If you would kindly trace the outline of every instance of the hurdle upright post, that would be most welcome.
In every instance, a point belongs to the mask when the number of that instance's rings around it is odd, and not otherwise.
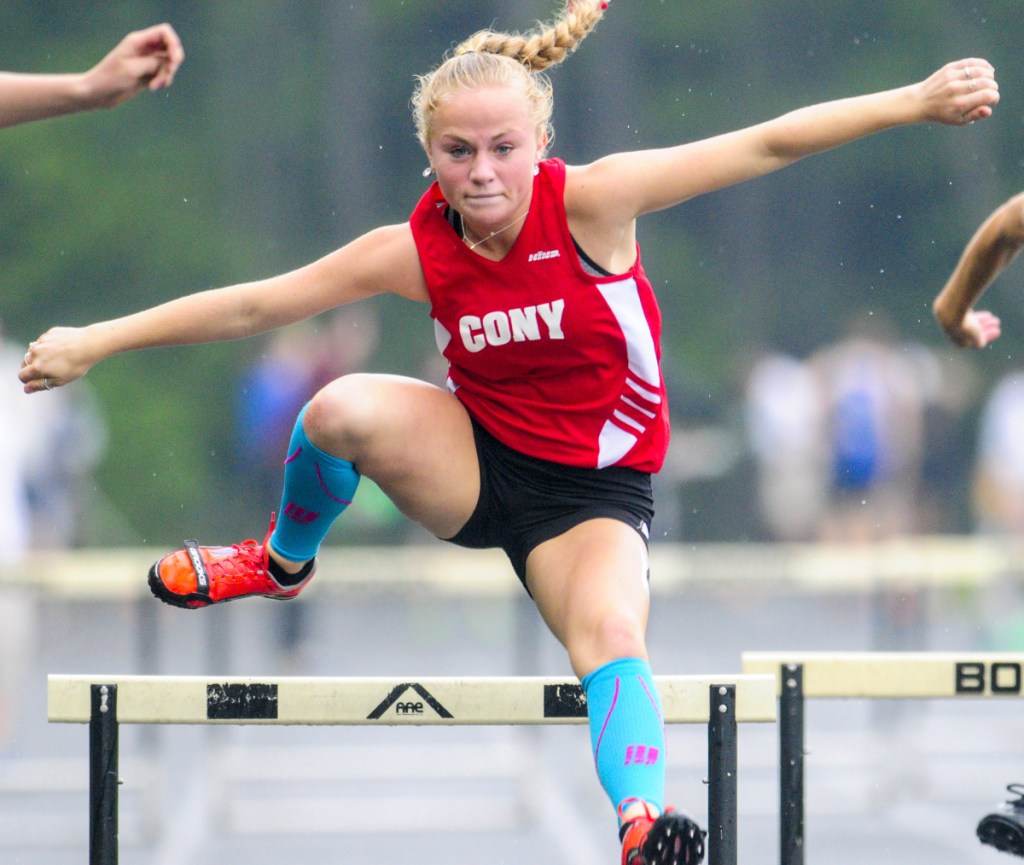
[[[708,865],[734,865],[737,861],[737,775],[738,759],[735,685],[711,685],[709,695],[708,751],[709,771],[708,812]]]
[[[93,684],[90,689],[91,707],[89,725],[90,779],[90,865],[118,865],[118,788],[119,783],[118,753],[117,686],[112,684]]]
[[[782,664],[779,669],[780,685],[779,737],[780,753],[780,865],[804,865],[804,715],[803,668],[801,664]]]

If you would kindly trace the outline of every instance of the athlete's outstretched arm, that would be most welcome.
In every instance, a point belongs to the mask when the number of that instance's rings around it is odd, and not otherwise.
[[[939,324],[953,343],[965,348],[982,348],[998,337],[1001,331],[1000,319],[988,311],[975,311],[973,307],[990,284],[1014,259],[1024,245],[1024,193],[1019,193],[1000,206],[982,223],[968,243],[949,279],[934,301],[933,310]]]
[[[99,63],[85,73],[43,74],[0,72],[0,128],[93,109],[114,107],[146,89],[155,90],[169,86],[184,58],[184,52],[178,35],[170,25],[165,23],[127,34]]]
[[[54,327],[30,344],[18,376],[28,394],[73,382],[102,360],[127,351],[163,346],[197,344],[244,338],[295,323],[335,307],[386,291],[420,301],[428,299],[415,246],[408,223],[377,229],[312,263],[287,273],[262,280],[198,292],[123,317],[82,327]]]
[[[676,205],[690,198],[778,170],[806,156],[822,152],[884,130],[917,123],[939,123],[958,127],[990,116],[1000,97],[993,67],[984,59],[970,58],[948,63],[923,81],[887,91],[841,99],[801,108],[760,124],[707,139],[668,148],[616,154],[575,170],[566,205],[579,214],[612,212],[616,221],[623,223],[642,214]]]

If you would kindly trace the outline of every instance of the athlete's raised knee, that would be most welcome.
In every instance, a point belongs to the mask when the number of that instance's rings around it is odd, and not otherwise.
[[[306,434],[313,443],[327,452],[351,458],[360,445],[372,440],[382,422],[382,409],[386,402],[381,395],[382,385],[374,375],[358,373],[340,377],[324,387],[313,396],[306,409],[303,422]]]

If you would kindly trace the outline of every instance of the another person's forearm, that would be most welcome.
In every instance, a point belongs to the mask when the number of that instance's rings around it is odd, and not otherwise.
[[[173,28],[165,23],[129,33],[90,70],[80,73],[41,74],[0,72],[0,128],[93,109],[114,107],[146,89],[156,90],[170,85],[185,56],[180,40]]]
[[[941,325],[947,329],[963,319],[998,275],[1012,262],[1024,245],[1024,227],[1021,220],[1022,200],[1018,197],[993,214],[978,230],[969,242],[945,286],[934,301],[933,310]]]
[[[933,304],[934,312],[942,327],[948,327],[963,320],[991,283],[1013,258],[1019,250],[1019,246],[1003,243],[996,246],[978,246],[968,249]]]
[[[0,72],[0,128],[27,122],[46,119],[99,107],[90,93],[83,74],[61,74],[43,75]]]

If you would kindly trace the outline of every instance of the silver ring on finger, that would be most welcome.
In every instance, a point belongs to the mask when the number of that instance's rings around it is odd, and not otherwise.
[[[965,67],[963,71],[965,79],[969,79],[972,77],[971,74],[971,68],[968,66],[969,67]]]
[[[24,356],[23,361],[25,365],[29,365],[31,362],[31,351],[27,351]]]
[[[44,389],[48,390],[52,390],[52,387],[49,382],[47,377],[43,377],[43,385]]]

